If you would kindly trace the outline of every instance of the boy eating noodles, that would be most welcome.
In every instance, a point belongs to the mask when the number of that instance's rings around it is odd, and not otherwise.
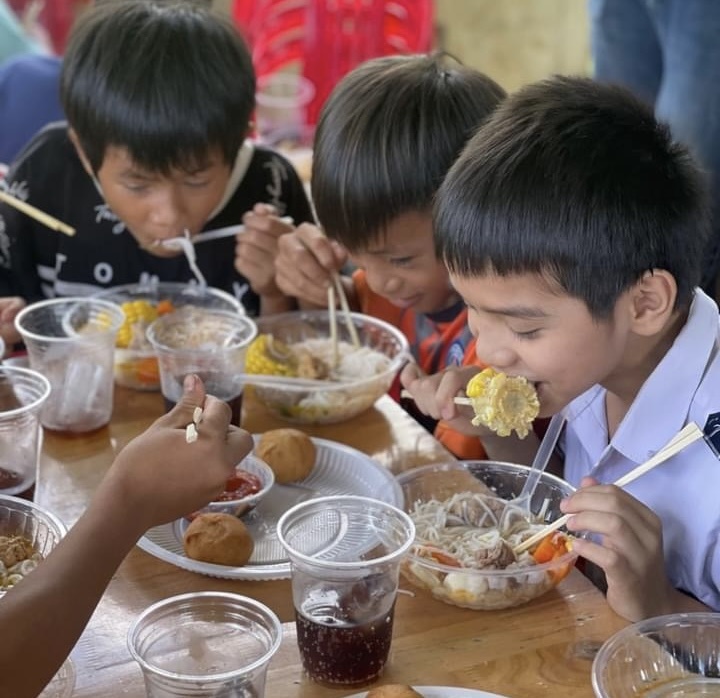
[[[478,357],[497,370],[527,377],[537,388],[541,417],[563,410],[568,424],[561,442],[565,478],[580,489],[563,504],[570,532],[589,531],[591,536],[573,541],[576,552],[605,571],[608,601],[617,613],[634,621],[650,616],[709,608],[720,610],[720,506],[720,462],[702,439],[623,489],[610,484],[655,453],[691,420],[713,436],[720,412],[720,325],[717,305],[698,288],[701,256],[708,227],[708,208],[704,179],[684,147],[671,141],[668,129],[656,121],[651,111],[624,90],[580,78],[558,77],[525,87],[507,99],[468,144],[439,190],[434,217],[437,250],[448,267],[453,286],[466,302]],[[437,410],[458,427],[461,418],[451,398],[464,386],[460,375],[436,393]],[[516,442],[483,433],[484,446],[493,458],[512,459]]]
[[[340,82],[323,108],[314,143],[312,186],[315,208],[324,231],[308,224],[280,238],[276,272],[277,285],[287,294],[317,305],[326,305],[331,275],[342,267],[348,254],[358,271],[343,279],[352,308],[387,321],[402,330],[410,341],[413,356],[423,371],[433,373],[454,365],[469,363],[472,374],[478,372],[464,304],[450,285],[447,271],[434,252],[430,203],[445,174],[471,134],[505,96],[501,87],[482,73],[450,62],[442,54],[376,58],[356,68]],[[454,454],[467,458],[483,457],[484,452],[479,441],[426,420],[426,424]]]
[[[59,295],[85,295],[107,287],[150,280],[190,282],[195,278],[182,251],[160,244],[166,239],[245,222],[246,230],[236,241],[234,236],[206,242],[196,247],[197,265],[209,284],[239,297],[249,314],[287,310],[290,303],[275,286],[273,258],[278,235],[293,228],[279,217],[288,215],[298,223],[313,220],[302,184],[289,163],[278,154],[246,140],[254,104],[255,79],[249,51],[231,21],[195,3],[100,2],[79,19],[63,62],[60,97],[69,123],[51,125],[35,137],[12,166],[2,188],[76,229],[76,235],[68,238],[7,205],[0,203],[0,297],[0,331],[8,332],[15,314],[24,302]]]

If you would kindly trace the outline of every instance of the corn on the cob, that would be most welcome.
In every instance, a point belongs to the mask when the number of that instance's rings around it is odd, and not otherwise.
[[[471,422],[475,425],[484,425],[501,436],[508,436],[514,429],[520,438],[525,438],[539,411],[539,402],[534,387],[522,376],[510,377],[491,368],[486,368],[471,379],[466,386],[466,394],[471,400],[475,416]]]

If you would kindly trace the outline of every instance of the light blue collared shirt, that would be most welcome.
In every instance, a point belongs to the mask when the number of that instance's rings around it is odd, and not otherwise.
[[[643,385],[609,444],[605,407],[605,388],[595,386],[571,402],[565,410],[568,421],[562,444],[565,455],[564,477],[575,486],[579,486],[582,477],[589,475],[604,483],[612,482],[652,456],[689,422],[694,420],[702,430],[710,414],[720,412],[720,318],[715,302],[698,289],[695,294],[687,322],[664,357]],[[666,569],[673,585],[690,593],[715,610],[720,612],[720,462],[708,444],[700,440],[624,488],[655,512],[662,520]]]

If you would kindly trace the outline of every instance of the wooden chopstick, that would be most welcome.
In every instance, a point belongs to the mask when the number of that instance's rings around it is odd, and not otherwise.
[[[333,366],[337,367],[339,360],[338,336],[337,325],[335,301],[335,289],[334,285],[330,285],[327,290],[327,297],[331,344],[333,352]]]
[[[665,461],[699,439],[705,437],[701,429],[692,421],[679,432],[662,448],[652,457],[617,480],[613,484],[619,487],[623,487]],[[571,518],[572,514],[566,514],[546,526],[513,548],[513,551],[516,555],[532,547],[550,533],[563,526]]]
[[[75,235],[75,229],[65,223],[13,196],[4,191],[0,190],[0,201],[1,201],[13,207],[37,221],[50,228],[70,236]]]
[[[340,276],[337,272],[333,274],[333,280],[337,293],[347,329],[351,338],[352,343],[356,348],[360,348],[360,341],[352,317],[344,287]]]

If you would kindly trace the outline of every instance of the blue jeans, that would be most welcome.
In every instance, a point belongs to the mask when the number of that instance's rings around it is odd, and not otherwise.
[[[703,287],[715,296],[714,284],[720,267],[720,0],[589,0],[592,47],[596,79],[624,85],[654,106],[657,117],[669,124],[674,138],[688,145],[699,164],[709,173],[714,216],[712,236],[703,268]]]

